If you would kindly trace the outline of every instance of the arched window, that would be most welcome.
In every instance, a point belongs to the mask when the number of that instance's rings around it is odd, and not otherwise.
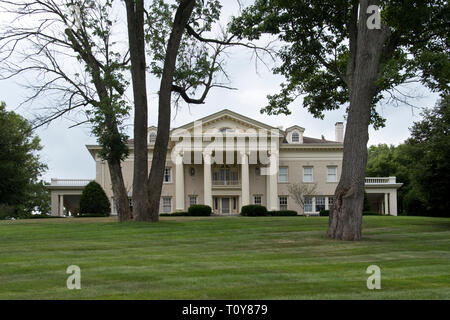
[[[299,141],[299,133],[296,131],[295,130],[292,134],[292,142],[294,143],[298,143]]]
[[[155,132],[151,132],[149,135],[149,143],[155,143],[156,139],[156,134]]]

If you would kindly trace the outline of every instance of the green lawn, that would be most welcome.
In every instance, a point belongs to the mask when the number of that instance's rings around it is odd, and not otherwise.
[[[54,219],[7,221],[0,222],[0,299],[450,299],[450,219],[411,217],[380,217],[368,216],[363,219],[363,242],[344,242],[327,239],[324,235],[328,221],[326,217],[206,217],[202,218],[174,217],[162,218],[158,224],[132,223],[118,224],[114,218]],[[65,269],[72,263],[81,267],[81,290],[67,290]],[[373,263],[381,268],[381,290],[367,290],[365,269]]]

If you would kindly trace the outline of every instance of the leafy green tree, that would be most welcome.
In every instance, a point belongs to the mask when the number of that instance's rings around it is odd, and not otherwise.
[[[323,118],[324,111],[347,107],[347,120],[341,178],[335,193],[336,202],[330,211],[327,235],[335,239],[352,240],[361,240],[362,215],[364,192],[364,182],[367,160],[368,127],[371,122],[377,128],[385,123],[376,110],[376,105],[385,93],[393,93],[398,85],[417,78],[432,90],[448,92],[450,75],[450,51],[447,39],[449,32],[448,16],[450,15],[448,2],[443,0],[369,0],[351,1],[299,0],[295,1],[281,0],[257,0],[231,23],[231,31],[240,38],[259,39],[263,33],[276,35],[284,44],[278,55],[282,64],[273,71],[286,77],[280,93],[268,97],[268,105],[261,111],[271,114],[290,113],[289,106],[302,94],[303,104],[314,116]]]
[[[7,111],[5,102],[0,102],[0,203],[5,211],[8,206],[8,210],[14,212],[14,216],[31,213],[33,207],[37,205],[30,196],[38,183],[38,179],[41,173],[48,167],[41,162],[38,153],[42,149],[39,138],[33,134],[31,124],[25,119],[19,115],[11,111]]]
[[[410,178],[411,173],[412,159],[409,152],[411,148],[409,145],[401,144],[398,146],[382,144],[377,145],[373,145],[368,148],[368,159],[366,173],[367,176],[375,176],[382,177],[395,176],[398,182],[404,185],[397,191],[398,199],[398,212],[401,213],[405,211],[405,197],[411,189]]]
[[[411,137],[405,143],[410,146],[410,151],[411,159],[413,164],[410,179],[418,200],[421,200],[425,207],[425,214],[432,216],[450,216],[450,199],[448,192],[450,189],[450,95],[444,95],[434,108],[423,112],[423,120],[415,123],[411,129]]]
[[[35,213],[50,215],[51,211],[51,202],[50,191],[48,190],[45,182],[41,180],[29,186],[28,194],[25,203],[25,208],[26,212],[37,212]]]
[[[110,203],[104,191],[100,185],[96,181],[92,181],[85,186],[82,192],[80,199],[80,215],[88,215],[109,216],[111,211]]]
[[[30,94],[25,102],[31,102],[40,97],[44,97],[52,102],[46,111],[40,110],[34,126],[43,126],[64,115],[82,110],[87,119],[76,124],[91,123],[92,131],[101,147],[100,156],[106,161],[110,174],[119,221],[124,221],[132,218],[128,202],[128,197],[123,178],[121,163],[128,155],[127,138],[123,123],[129,112],[129,107],[123,95],[128,83],[124,76],[129,61],[127,49],[122,47],[115,38],[113,29],[117,26],[117,20],[113,18],[113,0],[20,0],[14,1],[0,0],[2,11],[7,12],[13,20],[0,31],[0,80],[7,80],[22,74],[34,80],[28,87]]]
[[[396,176],[398,181],[404,184],[398,191],[399,212],[411,215],[449,216],[448,209],[449,202],[447,192],[450,186],[449,180],[450,146],[449,130],[450,124],[449,98],[445,95],[432,110],[426,110],[423,114],[423,120],[415,123],[411,129],[411,137],[397,147],[383,144],[368,147],[367,176]]]

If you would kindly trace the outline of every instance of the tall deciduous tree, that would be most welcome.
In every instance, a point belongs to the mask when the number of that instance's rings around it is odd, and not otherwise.
[[[132,186],[139,189],[139,202],[144,199],[143,191],[147,190],[148,209],[144,203],[136,214],[137,220],[158,221],[160,199],[169,138],[172,101],[172,97],[175,106],[180,101],[192,104],[203,104],[211,88],[217,87],[231,89],[226,83],[227,77],[223,67],[224,62],[221,56],[228,47],[238,45],[255,50],[263,50],[268,53],[268,48],[259,48],[251,44],[235,41],[235,37],[224,32],[219,38],[206,37],[219,17],[221,6],[218,0],[199,1],[191,0],[181,0],[172,5],[168,4],[161,0],[155,0],[148,10],[144,10],[144,2],[139,0],[126,0],[127,5],[129,33],[138,27],[140,35],[144,26],[149,47],[148,53],[151,58],[149,70],[161,79],[159,94],[158,121],[157,135],[153,150],[152,164],[146,187],[142,185],[142,174],[146,169],[141,170],[135,166],[135,176],[138,171],[139,175]],[[140,130],[134,134],[139,134],[141,143],[135,143],[136,160],[140,154],[143,169],[147,162],[143,160],[147,155],[147,135],[146,126],[143,119],[135,118],[135,127],[139,121]],[[136,71],[133,63],[140,63],[141,67],[145,62],[145,57],[132,57],[141,54],[138,50],[129,50],[132,58],[132,72],[141,72],[143,77],[144,71],[140,67]],[[141,39],[129,34],[130,49],[137,40],[141,50],[145,45]],[[221,72],[225,76],[225,82],[221,81],[218,76]],[[144,108],[144,103],[137,104],[135,100],[135,108]],[[140,18],[144,12],[146,16],[145,24]],[[195,97],[196,91],[202,91],[199,97]]]
[[[447,0],[391,0],[387,1],[373,0],[348,1],[302,0],[295,1],[279,0],[257,0],[253,5],[243,11],[241,16],[235,19],[231,26],[232,32],[242,38],[257,39],[264,33],[274,34],[287,44],[279,53],[282,65],[274,70],[287,78],[280,93],[269,97],[269,105],[262,110],[269,114],[290,113],[289,106],[299,95],[304,95],[303,104],[314,116],[323,117],[323,111],[336,109],[348,105],[342,174],[335,193],[336,200],[331,210],[327,235],[332,238],[347,240],[360,240],[364,191],[364,181],[367,158],[368,127],[371,122],[376,126],[383,126],[383,119],[377,114],[375,106],[385,93],[393,93],[398,85],[416,79],[434,90],[449,91],[449,45],[447,37],[450,32],[447,18],[450,14]]]
[[[32,127],[28,121],[19,115],[11,111],[7,111],[5,103],[1,101],[0,106],[0,206],[0,210],[10,209],[10,211],[14,211],[14,215],[19,215],[25,213],[31,213],[35,206],[41,206],[37,201],[33,201],[32,193],[36,190],[38,184],[38,177],[48,167],[42,163],[37,152],[42,149],[39,138],[33,134]]]
[[[411,138],[407,139],[405,144],[410,146],[409,153],[411,160],[410,180],[411,178],[412,189],[416,190],[417,200],[423,204],[424,212],[418,215],[443,216],[450,216],[449,210],[450,202],[448,191],[450,188],[450,96],[445,94],[433,109],[427,110],[423,113],[424,119],[415,123],[411,129]]]
[[[111,17],[112,0],[64,0],[57,2],[50,0],[20,0],[16,1],[0,0],[3,9],[15,17],[12,23],[4,28],[0,35],[0,58],[2,74],[1,79],[7,79],[26,73],[26,79],[34,78],[29,88],[34,91],[26,102],[34,101],[41,96],[54,98],[52,106],[38,117],[35,125],[40,126],[66,114],[80,109],[84,111],[102,148],[100,155],[107,161],[110,173],[114,198],[120,222],[131,219],[131,214],[121,168],[121,162],[128,154],[126,143],[127,137],[123,132],[122,123],[129,110],[123,96],[127,82],[123,76],[123,72],[129,62],[126,48],[119,48],[113,38],[112,29],[115,22]]]

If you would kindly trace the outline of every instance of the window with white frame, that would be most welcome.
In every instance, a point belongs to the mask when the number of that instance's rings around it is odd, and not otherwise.
[[[304,211],[307,213],[309,213],[313,212],[313,198],[309,196],[305,196],[304,201]]]
[[[279,196],[279,210],[287,210],[288,208],[288,197],[286,196]]]
[[[165,213],[170,213],[172,211],[171,202],[171,197],[163,197],[162,200],[162,211]]]
[[[257,205],[261,205],[262,203],[262,196],[260,195],[255,195],[254,198],[254,204]]]
[[[334,196],[329,196],[328,199],[328,206],[330,210],[331,207],[334,203]]]
[[[172,172],[170,167],[166,167],[164,173],[164,183],[171,183],[172,181],[172,176],[171,174]]]
[[[278,182],[283,183],[289,182],[288,181],[288,167],[279,167],[278,176]]]
[[[299,133],[296,131],[295,130],[292,134],[292,135],[291,139],[293,143],[298,143],[299,141]]]
[[[323,210],[325,210],[325,197],[321,196],[319,196],[315,198],[315,204],[316,204],[315,208],[315,212],[319,212]]]
[[[327,182],[337,182],[337,167],[335,166],[328,166],[327,169]]]
[[[157,136],[156,132],[151,132],[149,135],[149,143],[154,144],[156,140],[156,136]]]
[[[197,203],[197,195],[190,195],[189,198],[189,204],[190,206],[198,204]]]
[[[303,182],[313,182],[313,167],[303,167]]]

